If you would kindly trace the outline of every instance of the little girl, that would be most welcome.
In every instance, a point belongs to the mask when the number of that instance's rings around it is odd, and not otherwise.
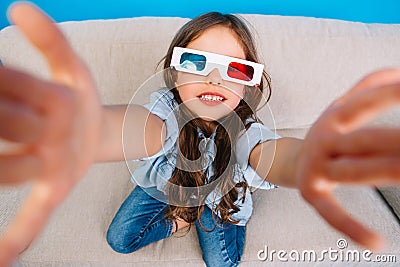
[[[143,160],[144,164],[135,170],[132,176],[133,181],[138,184],[119,209],[108,230],[107,240],[113,249],[122,253],[130,253],[150,243],[172,235],[179,229],[195,224],[205,263],[210,266],[234,266],[240,263],[244,245],[246,224],[252,213],[251,188],[268,189],[283,186],[298,188],[306,200],[334,227],[362,245],[372,248],[380,248],[381,238],[348,215],[334,199],[332,192],[338,182],[374,185],[399,182],[397,152],[400,145],[397,129],[357,129],[369,118],[399,101],[400,75],[399,70],[385,70],[369,75],[327,109],[311,128],[305,139],[281,138],[262,125],[255,113],[266,87],[268,97],[271,91],[268,77],[259,62],[252,37],[244,22],[236,16],[211,13],[203,15],[187,23],[176,35],[171,44],[164,61],[166,89],[153,93],[150,103],[144,107],[139,105],[102,106],[89,71],[72,49],[62,34],[49,18],[30,4],[24,3],[14,6],[9,15],[13,21],[45,57],[51,69],[53,81],[44,81],[21,72],[2,67],[0,71],[0,125],[9,125],[0,129],[0,137],[26,145],[24,150],[1,156],[2,183],[14,183],[34,179],[32,190],[16,219],[4,233],[0,242],[0,266],[5,266],[27,247],[37,233],[41,230],[52,211],[60,204],[94,161]],[[376,139],[385,141],[376,146]]]
[[[107,235],[107,240],[113,249],[122,253],[130,253],[150,243],[170,236],[182,227],[195,223],[204,259],[208,266],[226,266],[237,265],[240,261],[244,245],[246,224],[252,214],[252,197],[248,186],[268,189],[277,187],[259,177],[249,164],[250,152],[261,143],[278,137],[260,123],[254,112],[260,102],[265,83],[270,94],[269,82],[261,64],[254,63],[259,61],[252,36],[245,24],[239,17],[217,13],[208,13],[192,20],[182,27],[175,36],[167,52],[164,63],[165,82],[170,90],[159,90],[151,96],[152,102],[147,105],[151,113],[157,115],[148,119],[166,123],[166,128],[163,147],[157,154],[146,159],[146,163],[134,171],[133,179],[137,186],[123,204],[112,222]],[[146,138],[152,133],[145,131]],[[213,183],[207,190],[205,185]],[[191,161],[184,165],[185,160]]]

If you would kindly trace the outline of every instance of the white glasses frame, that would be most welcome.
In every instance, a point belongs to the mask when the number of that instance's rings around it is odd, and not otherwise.
[[[218,69],[222,79],[228,81],[250,86],[259,86],[261,81],[264,65],[250,61],[245,60],[238,58],[208,52],[192,49],[180,47],[174,47],[172,56],[170,66],[175,68],[178,71],[206,76],[213,70],[216,68]],[[254,71],[252,79],[249,81],[239,79],[228,76],[227,71],[229,64],[235,62],[253,67]],[[206,64],[203,70],[200,71],[186,68],[183,68],[180,62],[181,57],[183,53],[188,53],[201,55],[206,58]]]

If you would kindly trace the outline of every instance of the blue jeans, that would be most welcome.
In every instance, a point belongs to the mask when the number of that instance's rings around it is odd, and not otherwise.
[[[150,196],[146,191],[163,197],[163,193],[154,188],[147,188],[144,190],[137,185],[119,209],[110,226],[107,233],[107,241],[114,251],[125,254],[134,252],[147,245],[156,241],[163,239],[172,235],[172,231],[175,226],[173,221],[165,218],[164,212],[168,205],[165,203]],[[207,266],[237,266],[241,260],[245,238],[246,226],[239,226],[228,223],[223,224],[218,221],[215,228],[215,221],[216,215],[212,216],[212,212],[206,205],[200,218],[202,225],[207,231],[202,229],[197,221],[195,223],[203,258]],[[214,253],[217,251],[221,253]]]

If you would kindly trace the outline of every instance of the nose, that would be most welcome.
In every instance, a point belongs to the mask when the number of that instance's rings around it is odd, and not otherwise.
[[[216,68],[215,68],[207,75],[207,79],[206,82],[210,84],[214,84],[221,85],[222,83],[222,78],[220,74],[218,69]]]

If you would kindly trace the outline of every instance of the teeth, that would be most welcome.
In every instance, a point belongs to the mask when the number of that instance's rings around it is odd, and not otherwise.
[[[220,101],[224,100],[224,98],[219,96],[205,95],[201,95],[200,98],[201,100],[214,101]]]

